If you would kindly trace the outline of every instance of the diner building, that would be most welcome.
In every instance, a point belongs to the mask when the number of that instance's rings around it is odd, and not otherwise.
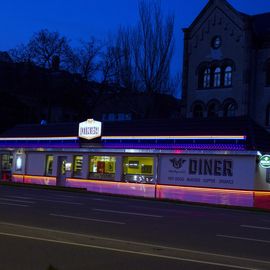
[[[94,192],[165,200],[265,208],[270,208],[270,156],[266,155],[270,150],[268,142],[270,138],[269,133],[248,118],[240,118],[228,119],[224,118],[217,121],[198,120],[184,120],[180,121],[170,120],[143,120],[120,122],[107,122],[103,123],[90,119],[80,123],[53,124],[41,125],[20,125],[1,134],[0,143],[0,170],[2,180],[22,183],[81,188]]]

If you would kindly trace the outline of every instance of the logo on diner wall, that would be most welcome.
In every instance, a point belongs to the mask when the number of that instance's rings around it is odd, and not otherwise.
[[[175,169],[181,169],[186,160],[185,159],[181,159],[180,157],[180,159],[174,158],[172,159],[170,159],[170,160],[172,164]]]
[[[264,155],[260,157],[260,161],[259,164],[262,168],[270,168],[270,155]]]
[[[80,123],[79,126],[79,137],[82,138],[89,140],[96,138],[101,136],[101,131],[102,123],[93,119],[89,119],[85,121]]]

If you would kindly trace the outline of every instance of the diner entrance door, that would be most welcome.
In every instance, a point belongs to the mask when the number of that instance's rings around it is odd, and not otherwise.
[[[67,157],[65,156],[59,156],[57,162],[57,174],[56,185],[59,186],[65,186],[66,176],[66,167]]]

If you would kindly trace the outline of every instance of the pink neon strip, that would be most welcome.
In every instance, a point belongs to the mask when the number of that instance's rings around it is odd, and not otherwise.
[[[154,185],[146,184],[132,183],[114,182],[105,181],[89,180],[83,180],[70,178],[66,178],[66,186],[73,187],[81,188],[85,188],[89,191],[97,192],[102,193],[115,194],[133,196],[141,197],[154,198],[155,196],[155,187]]]
[[[224,189],[218,189],[191,187],[169,186],[161,185],[157,185],[157,199],[168,199],[181,201],[203,203],[223,205],[240,206],[249,207],[253,207],[254,203],[253,191],[228,190]]]

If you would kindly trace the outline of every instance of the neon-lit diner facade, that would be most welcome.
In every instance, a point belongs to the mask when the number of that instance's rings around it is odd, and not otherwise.
[[[45,133],[38,136],[33,132],[34,136],[18,136],[18,132],[14,132],[17,136],[3,134],[0,139],[1,177],[2,181],[80,188],[84,188],[89,191],[101,193],[190,202],[250,207],[270,209],[270,179],[267,164],[267,156],[265,160],[266,168],[260,166],[259,161],[261,156],[260,149],[248,149],[248,135],[243,132],[222,135],[217,132],[206,134],[207,130],[199,135],[190,135],[168,130],[162,134],[152,136],[150,131],[145,135],[142,129],[134,135],[125,133],[118,129],[112,132],[112,128],[106,128],[101,132],[101,123],[96,127],[97,120],[86,120],[76,136],[73,131],[70,136],[41,136]],[[46,126],[41,128],[46,131]],[[34,126],[29,129],[33,131]],[[79,133],[84,132],[83,136]]]

